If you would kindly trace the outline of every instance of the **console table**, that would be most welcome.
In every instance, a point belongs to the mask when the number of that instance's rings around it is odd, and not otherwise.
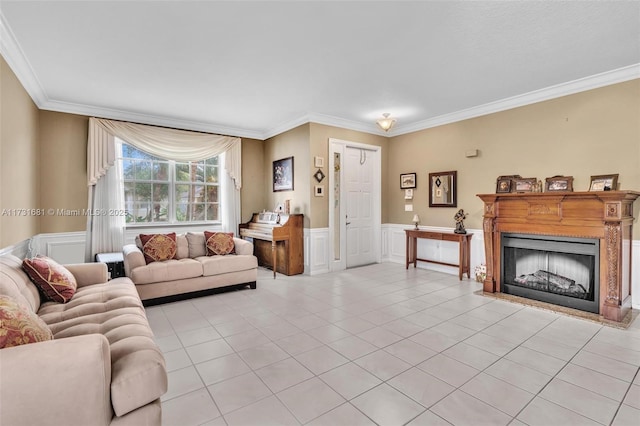
[[[417,265],[417,261],[421,261],[431,263],[449,266],[458,267],[459,271],[459,278],[461,281],[465,271],[470,279],[470,242],[473,234],[458,234],[451,232],[443,232],[420,230],[410,229],[406,229],[406,269],[408,269],[409,264],[413,263],[415,269]],[[455,264],[420,258],[417,255],[417,238],[457,242],[459,245],[459,263]]]

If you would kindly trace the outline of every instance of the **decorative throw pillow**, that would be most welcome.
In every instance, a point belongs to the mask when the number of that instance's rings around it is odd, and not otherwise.
[[[157,261],[162,261],[176,258],[177,247],[176,238],[176,233],[170,233],[168,234],[140,234],[140,238],[142,245],[142,249],[146,263],[148,264]]]
[[[9,296],[0,295],[0,349],[15,346],[49,340],[53,340],[53,336],[46,323],[27,307],[19,303]]]
[[[76,291],[77,287],[77,283],[72,273],[64,267],[49,257],[39,255],[37,257],[23,260],[22,267],[34,283],[42,292],[48,300],[60,303],[66,303],[72,298]]]
[[[187,232],[186,236],[188,243],[189,253],[189,257],[194,258],[207,255],[207,251],[205,241],[205,237],[203,232],[193,233],[195,232]]]
[[[233,239],[234,233],[214,232],[204,231],[205,238],[208,256],[219,255],[224,255],[231,254],[235,253],[235,247]]]

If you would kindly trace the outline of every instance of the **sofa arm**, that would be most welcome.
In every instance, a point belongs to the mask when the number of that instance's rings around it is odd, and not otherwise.
[[[239,255],[253,255],[253,249],[254,251],[253,245],[251,242],[240,238],[234,237],[235,252]]]
[[[111,362],[108,342],[105,336],[97,334],[91,334],[0,349],[0,363],[2,370],[0,377],[0,425],[108,425],[111,421],[113,414],[110,398]]]
[[[82,263],[80,264],[70,264],[64,265],[73,275],[75,277],[78,287],[82,287],[97,284],[106,283],[109,279],[107,264],[101,263]]]
[[[125,274],[127,277],[131,277],[131,271],[136,268],[141,266],[145,266],[146,262],[143,254],[141,250],[134,244],[130,244],[123,247],[123,256],[124,260]]]

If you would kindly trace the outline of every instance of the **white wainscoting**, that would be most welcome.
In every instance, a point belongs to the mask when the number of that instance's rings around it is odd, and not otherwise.
[[[327,273],[330,271],[329,260],[329,228],[313,228],[311,229],[305,228],[305,274],[311,275],[315,275]]]
[[[384,224],[382,235],[387,237],[387,241],[382,244],[383,261],[405,264],[406,242],[405,229],[410,229],[410,225]],[[417,239],[417,248],[419,257],[441,262],[457,264],[459,260],[459,246],[457,242],[435,240]],[[474,267],[485,262],[483,235],[482,229],[467,229],[468,234],[474,234],[471,238],[471,256],[470,261],[472,278],[474,278]],[[457,275],[459,268],[442,265],[419,262],[416,267]],[[454,228],[420,226],[420,230],[440,232],[453,232]]]
[[[23,259],[30,256],[30,247],[31,239],[27,239],[15,244],[11,246],[3,247],[5,248],[0,249],[0,256],[9,254],[17,257]]]
[[[40,234],[11,246],[0,249],[0,255],[10,253],[20,258],[30,255],[43,254],[51,257],[61,263],[83,263],[85,254],[85,232],[58,233]],[[329,228],[304,228],[304,252],[305,274],[317,275],[329,272]],[[382,224],[381,229],[381,260],[405,265],[406,238],[404,230],[411,226],[404,224]],[[418,240],[418,252],[421,257],[452,263],[458,263],[458,244],[454,242],[427,240]],[[634,309],[640,309],[640,240],[634,240],[632,248],[632,305]],[[485,262],[483,234],[480,229],[467,229],[473,236],[471,242],[471,274],[473,279],[475,266]],[[440,265],[418,262],[418,268],[440,271],[457,276],[457,268]],[[147,228],[126,230],[125,243],[133,243],[136,235],[140,233],[167,232],[166,230]],[[201,227],[180,228],[180,232],[197,232],[206,229]],[[421,230],[452,231],[452,228],[426,227],[421,225]]]
[[[32,238],[32,255],[41,254],[50,257],[60,263],[66,264],[77,263],[81,263],[85,262],[85,256],[86,234],[83,230],[79,232],[53,233],[39,234]]]
[[[205,225],[192,225],[186,226],[182,225],[178,227],[150,227],[146,226],[142,227],[133,227],[125,229],[125,244],[135,244],[135,238],[140,234],[168,233],[175,232],[178,234],[184,234],[188,232],[202,232],[206,230],[213,232],[223,232],[221,226]]]

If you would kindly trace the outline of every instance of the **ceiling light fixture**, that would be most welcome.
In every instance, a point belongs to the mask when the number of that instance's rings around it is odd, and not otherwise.
[[[384,131],[387,132],[393,127],[396,122],[396,119],[390,117],[390,113],[384,113],[382,118],[378,119],[376,122],[379,127]]]

